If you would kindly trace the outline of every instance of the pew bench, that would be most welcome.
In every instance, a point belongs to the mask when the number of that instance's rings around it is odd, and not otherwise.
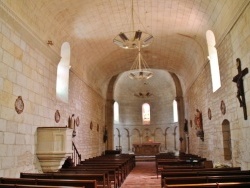
[[[166,187],[166,185],[181,184],[191,184],[208,183],[217,183],[234,182],[249,182],[250,180],[250,175],[229,175],[227,176],[204,176],[186,177],[174,177],[164,178],[163,186],[161,187]]]
[[[156,166],[157,178],[159,174],[162,171],[163,167],[176,168],[180,168],[184,169],[185,168],[189,169],[196,168],[203,168],[205,167],[201,165],[203,161],[207,159],[204,158],[199,158],[195,159],[189,159],[185,160],[179,159],[160,159],[156,160]]]
[[[62,179],[81,180],[96,180],[97,182],[97,187],[110,188],[111,186],[108,177],[106,173],[83,173],[79,174],[73,173],[61,173],[57,172],[59,173],[20,173],[20,178],[46,179]]]
[[[13,184],[32,185],[38,185],[57,186],[69,186],[78,187],[93,188],[97,188],[97,185],[96,180],[72,180],[46,179],[42,179],[24,178],[9,178],[1,177],[0,180],[0,184]]]
[[[60,169],[59,173],[63,173],[78,174],[95,173],[105,173],[107,176],[107,178],[111,185],[112,185],[112,183],[114,188],[118,188],[120,186],[121,182],[119,180],[119,175],[117,171],[115,169],[111,168],[90,168],[92,167],[84,168],[79,168],[71,167],[73,168],[64,169]]]
[[[236,175],[234,176],[243,175],[250,175],[250,171],[248,170],[241,171],[237,170],[235,171],[231,170],[233,171],[199,171],[181,172],[163,172],[161,173],[161,177],[162,187],[164,184],[164,179],[167,178],[171,178],[188,177],[192,178],[190,177],[208,176],[223,176]]]
[[[75,187],[74,185],[74,187],[70,186],[53,186],[49,185],[51,186],[41,185],[29,185],[13,184],[1,184],[0,182],[0,188],[86,188],[83,186],[79,187]]]
[[[192,167],[183,168],[178,166],[173,168],[171,167],[173,166],[163,166],[161,173],[162,172],[182,172],[199,171],[240,171],[241,169],[241,167],[237,167],[223,168],[201,168],[201,167],[199,168],[198,166]]]
[[[207,183],[191,184],[179,184],[167,185],[163,188],[220,188],[225,187],[225,188],[229,187],[238,188],[249,188],[250,186],[250,182],[228,182],[224,183]]]
[[[113,175],[114,179],[110,179],[116,181],[113,183],[117,184],[118,187],[120,187],[124,179],[123,178],[121,170],[119,167],[120,166],[114,165],[101,165],[90,164],[86,165],[77,165],[76,167],[72,168],[69,169],[78,170],[76,169],[83,170],[93,170],[97,171],[102,170],[108,171],[110,175]]]

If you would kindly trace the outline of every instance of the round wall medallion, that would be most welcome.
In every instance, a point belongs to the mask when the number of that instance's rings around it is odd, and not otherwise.
[[[223,115],[226,113],[226,107],[224,101],[222,99],[221,103],[220,108]]]
[[[55,115],[55,121],[57,124],[60,120],[60,114],[59,110],[56,110]]]
[[[79,126],[80,123],[79,116],[78,116],[75,121],[76,122],[76,126]]]
[[[15,102],[15,109],[18,114],[22,113],[24,109],[24,104],[21,96],[18,96],[18,97]]]
[[[212,109],[208,108],[208,119],[211,120],[212,118],[211,110]]]

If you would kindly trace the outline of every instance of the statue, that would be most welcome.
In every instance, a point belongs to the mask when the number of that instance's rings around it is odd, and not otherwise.
[[[197,131],[196,134],[198,138],[199,136],[201,140],[204,141],[204,134],[202,120],[202,112],[197,109],[196,110],[194,122],[196,126],[197,127],[195,127]]]
[[[247,112],[245,100],[244,86],[243,82],[243,78],[247,73],[248,75],[248,68],[245,68],[243,71],[241,68],[241,62],[240,58],[238,58],[236,59],[238,74],[235,76],[234,77],[232,81],[236,83],[237,89],[237,94],[236,96],[240,104],[240,107],[243,107],[244,118],[246,121],[247,117]]]

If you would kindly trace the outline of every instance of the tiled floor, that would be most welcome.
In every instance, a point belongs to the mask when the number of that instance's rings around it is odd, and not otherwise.
[[[122,188],[159,188],[161,187],[160,180],[161,180],[160,177],[157,179],[155,167],[155,162],[153,161],[150,161],[146,162],[136,162],[136,167],[132,170],[123,183],[121,187]]]

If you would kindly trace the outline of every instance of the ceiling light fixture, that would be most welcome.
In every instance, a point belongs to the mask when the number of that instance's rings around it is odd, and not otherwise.
[[[138,80],[143,80],[151,78],[153,75],[153,74],[143,57],[142,57],[140,45],[140,41],[139,43],[138,54],[130,69],[128,77],[131,79]]]
[[[132,31],[126,32],[121,32],[113,39],[113,43],[124,49],[138,49],[138,54],[129,72],[129,78],[136,80],[142,80],[151,78],[154,74],[150,71],[149,67],[146,62],[143,58],[141,52],[141,48],[148,46],[153,42],[153,37],[152,35],[147,33],[140,30],[135,31],[134,28],[134,11],[133,0],[130,0],[132,4],[131,9]]]
[[[153,94],[149,92],[144,93],[140,92],[138,93],[134,93],[134,97],[135,96],[139,98],[142,98],[151,97]]]
[[[131,13],[132,28],[131,29],[132,31],[125,32],[121,32],[113,39],[113,43],[117,45],[122,48],[127,49],[134,49],[139,48],[139,44],[138,43],[140,42],[141,47],[146,47],[150,45],[153,41],[153,36],[150,34],[146,32],[144,32],[140,30],[135,31],[134,28],[134,13],[133,0],[132,0]],[[141,23],[139,17],[138,18],[140,23]]]

